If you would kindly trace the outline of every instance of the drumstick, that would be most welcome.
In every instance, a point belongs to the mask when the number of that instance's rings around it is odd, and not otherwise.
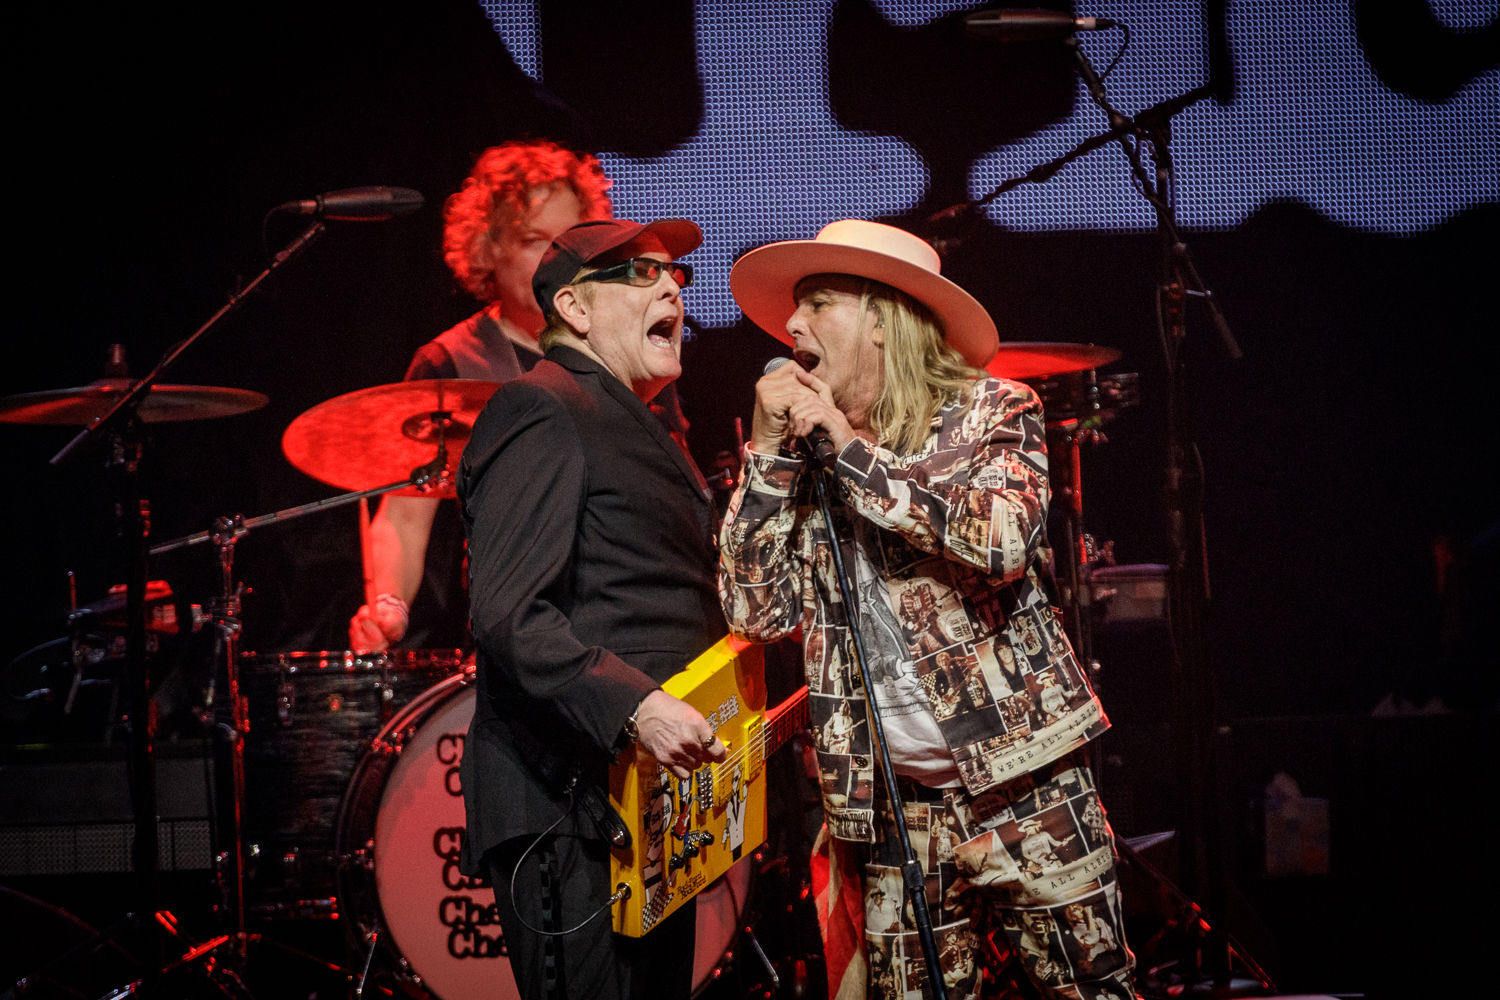
[[[365,604],[373,610],[376,598],[373,570],[373,557],[370,524],[370,516],[367,498],[361,497],[359,501],[359,533],[362,562],[363,586]]]

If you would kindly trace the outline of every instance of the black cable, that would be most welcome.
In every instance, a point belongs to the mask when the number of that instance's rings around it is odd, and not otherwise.
[[[569,807],[557,820],[537,837],[522,853],[517,861],[510,880],[510,901],[518,921],[528,930],[538,935],[548,937],[557,937],[574,933],[592,921],[618,901],[629,898],[630,892],[629,886],[622,882],[615,893],[599,908],[578,924],[566,930],[555,932],[538,929],[525,920],[516,901],[516,879],[522,864],[527,856],[571,814],[576,804],[571,789],[568,794]]]
[[[27,658],[59,645],[66,644],[71,641],[69,636],[45,642],[29,649],[15,657],[4,668],[8,670]]]
[[[1109,77],[1110,74],[1119,62],[1129,45],[1130,41],[1130,34],[1128,25],[1122,22],[1116,22],[1116,26],[1122,30],[1124,36],[1120,48],[1115,55],[1104,72],[1099,77],[1101,82]]]

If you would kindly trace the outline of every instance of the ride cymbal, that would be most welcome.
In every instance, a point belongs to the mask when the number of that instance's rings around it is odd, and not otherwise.
[[[344,490],[365,490],[407,479],[415,469],[434,460],[441,437],[446,443],[447,455],[444,469],[426,490],[414,487],[393,491],[393,495],[451,498],[456,495],[453,485],[457,464],[474,422],[500,383],[477,380],[419,380],[376,386],[342,395],[315,406],[297,417],[283,434],[282,451],[294,466],[316,479]]]
[[[128,391],[134,380],[129,378],[103,378],[84,386],[19,394],[0,398],[0,422],[20,424],[85,426],[102,416]],[[160,423],[224,417],[256,410],[268,404],[267,395],[244,389],[210,386],[156,384],[137,411],[145,423]]]

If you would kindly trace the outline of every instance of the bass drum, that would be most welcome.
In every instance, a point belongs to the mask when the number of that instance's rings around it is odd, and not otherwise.
[[[459,765],[477,694],[471,669],[442,681],[412,700],[381,731],[355,769],[338,814],[336,853],[342,860],[337,879],[338,899],[359,969],[369,965],[372,981],[391,981],[401,995],[412,995],[414,987],[440,1000],[518,999],[494,905],[494,892],[486,880],[465,877],[458,869],[465,820]],[[697,898],[697,941],[694,966],[694,997],[719,977],[738,936],[754,881],[754,858],[746,858]],[[371,932],[376,933],[375,955],[369,956]]]

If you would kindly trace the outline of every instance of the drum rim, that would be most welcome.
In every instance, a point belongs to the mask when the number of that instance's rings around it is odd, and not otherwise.
[[[428,669],[456,670],[464,666],[468,657],[461,648],[429,648],[361,653],[350,650],[304,650],[275,652],[243,651],[239,654],[244,668],[257,673],[278,672],[288,674],[307,673],[317,675],[395,670],[400,671]]]

